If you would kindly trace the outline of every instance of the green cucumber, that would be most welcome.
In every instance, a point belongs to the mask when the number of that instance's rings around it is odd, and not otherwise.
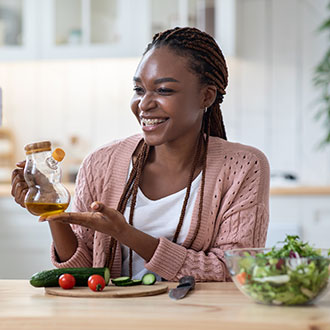
[[[142,280],[141,280],[133,279],[135,280],[131,280],[122,282],[119,282],[113,283],[117,286],[123,286],[121,287],[128,286],[133,286],[140,285],[142,284]]]
[[[125,277],[121,277],[114,279],[112,279],[112,283],[117,286],[131,286],[140,285],[142,284],[142,280],[134,279],[133,280],[129,277],[127,276],[123,276]]]
[[[152,273],[149,273],[145,274],[142,278],[142,284],[145,285],[153,285],[156,281],[156,276]]]
[[[68,273],[74,276],[76,280],[76,286],[88,286],[88,280],[89,276],[97,274],[103,276],[107,285],[109,281],[110,277],[110,273],[109,268],[106,267],[102,268],[62,268],[42,271],[34,274],[30,280],[30,284],[35,287],[52,287],[59,286],[58,281],[59,277],[63,274]]]
[[[127,276],[121,276],[123,277],[119,277],[111,280],[114,285],[119,286],[124,286],[124,285],[132,282],[131,278]]]
[[[141,280],[135,279],[132,280],[130,277],[126,276],[119,277],[111,280],[114,285],[119,286],[131,286],[144,284],[145,285],[151,285],[155,283],[156,281],[156,276],[152,273],[148,273],[144,275]]]

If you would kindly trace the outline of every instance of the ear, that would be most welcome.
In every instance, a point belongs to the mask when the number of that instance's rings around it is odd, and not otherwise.
[[[203,110],[206,107],[210,107],[214,102],[216,98],[217,94],[217,90],[216,86],[212,85],[206,85],[202,88],[201,93],[201,103],[200,105]]]

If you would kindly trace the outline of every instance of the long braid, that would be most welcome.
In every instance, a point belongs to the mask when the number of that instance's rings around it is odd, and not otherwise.
[[[139,160],[137,166],[137,173],[136,178],[133,184],[132,198],[131,203],[129,219],[129,224],[133,226],[133,219],[136,202],[137,195],[138,189],[140,183],[142,171],[144,165],[147,159],[149,152],[149,147],[145,142],[142,149],[142,156]],[[130,249],[129,252],[129,276],[132,277],[132,249]]]
[[[195,240],[200,227],[201,222],[201,218],[203,206],[203,201],[205,184],[206,168],[207,153],[208,147],[210,129],[210,125],[209,114],[208,112],[204,114],[205,121],[204,119],[203,124],[207,132],[205,140],[205,151],[203,157],[203,163],[202,176],[201,189],[199,205],[198,219],[196,227],[195,227],[193,236],[191,242]]]
[[[193,177],[199,160],[200,160],[200,154],[199,152],[203,138],[203,134],[201,133],[199,137],[198,144],[196,149],[192,167],[189,177],[188,184],[184,201],[180,216],[178,225],[177,226],[176,231],[173,238],[173,242],[176,243],[182,227],[186,208],[190,194],[192,181],[193,181]]]
[[[124,214],[126,207],[128,201],[132,194],[133,193],[134,206],[131,209],[130,219],[129,222],[132,223],[133,216],[135,207],[138,184],[137,181],[139,182],[141,176],[142,168],[146,161],[148,156],[150,147],[145,143],[144,143],[137,157],[136,161],[133,165],[133,167],[128,180],[126,184],[117,207],[117,209],[120,213]],[[106,264],[111,270],[114,261],[117,244],[117,241],[112,237],[111,237],[109,249],[110,250]]]
[[[220,104],[222,103],[228,81],[228,72],[226,63],[223,54],[216,42],[210,35],[195,28],[190,28],[176,28],[155,34],[151,42],[147,47],[143,55],[153,48],[168,47],[179,55],[188,57],[189,69],[198,76],[202,85],[214,85],[217,89],[217,95],[213,104],[206,109],[208,110],[204,113],[200,136],[198,140],[190,174],[188,180],[186,193],[177,227],[173,238],[173,242],[177,241],[184,219],[186,208],[190,194],[191,186],[197,166],[202,162],[202,175],[200,199],[199,203],[198,220],[194,232],[192,242],[194,241],[198,233],[200,226],[203,207],[203,200],[206,175],[207,154],[208,150],[209,136],[215,136],[227,140]],[[132,196],[129,223],[133,225],[134,212],[138,190],[144,165],[147,161],[150,148],[144,143],[138,155],[117,207],[117,208],[123,215],[128,201]],[[117,243],[114,239],[111,239],[110,246],[110,260],[109,267],[111,268],[114,260]],[[132,277],[132,251],[130,248],[129,261],[129,273]]]

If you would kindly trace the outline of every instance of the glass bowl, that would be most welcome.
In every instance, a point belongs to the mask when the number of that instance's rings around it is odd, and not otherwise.
[[[296,253],[290,253],[290,257],[280,258],[276,258],[263,255],[273,250],[265,248],[245,248],[225,251],[225,260],[228,269],[234,282],[240,291],[258,303],[274,305],[301,305],[313,303],[318,299],[326,292],[329,279],[330,269],[330,258],[328,255],[328,250],[322,249],[318,249],[320,256],[308,257],[301,257]]]

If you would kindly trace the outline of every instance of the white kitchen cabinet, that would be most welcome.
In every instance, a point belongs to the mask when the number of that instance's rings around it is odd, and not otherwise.
[[[0,0],[0,60],[70,58],[119,57],[132,57],[141,55],[154,33],[177,26],[194,26],[206,31],[218,39],[223,36],[230,37],[232,43],[234,29],[233,18],[235,14],[234,0],[171,0],[167,1],[159,0],[57,0]],[[21,30],[17,32],[17,42],[13,45],[1,42],[6,35],[6,29],[11,21]],[[9,11],[15,13],[10,16],[2,14]]]
[[[296,196],[298,195],[286,196],[277,195],[275,196],[271,196],[270,203],[270,222],[266,246],[269,247],[276,243],[276,242],[284,239],[286,234],[299,235],[302,240],[307,241],[316,247],[323,248],[330,248],[330,195],[308,195]]]
[[[43,5],[43,17],[42,24],[44,28],[41,38],[42,45],[41,50],[41,58],[80,58],[103,57],[133,56],[130,48],[132,21],[133,14],[130,9],[131,0],[46,0]]]
[[[36,272],[43,270],[54,268],[50,260],[50,247],[52,241],[48,223],[38,223],[38,218],[30,214],[24,209],[17,205],[11,197],[2,197],[0,200],[0,221],[1,225],[0,238],[0,279],[28,279]]]
[[[0,0],[0,60],[26,60],[35,59],[38,54],[38,36],[37,29],[39,16],[38,3],[41,0]]]
[[[303,223],[302,230],[302,235],[304,239],[315,244],[317,246],[323,248],[330,248],[330,196],[321,197],[317,196],[310,196],[307,198],[306,196],[302,201],[302,208],[303,212],[302,223]]]
[[[129,7],[131,0],[12,0],[0,0],[0,60],[21,60],[63,58],[81,58],[123,56],[132,56],[130,49],[132,14]],[[5,42],[15,31],[17,42]]]

